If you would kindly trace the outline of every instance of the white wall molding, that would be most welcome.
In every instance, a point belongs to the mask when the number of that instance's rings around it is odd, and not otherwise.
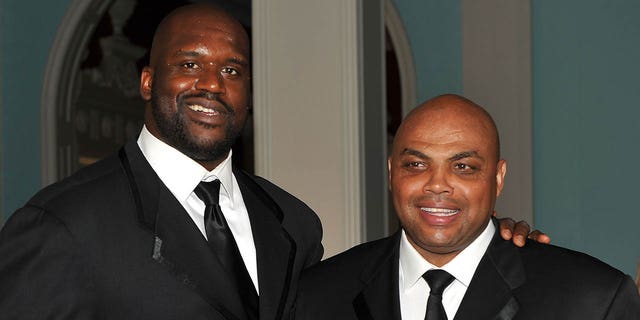
[[[360,121],[363,110],[363,92],[361,84],[361,62],[362,58],[359,53],[362,45],[359,27],[359,1],[339,1],[340,23],[344,29],[341,33],[341,44],[342,48],[340,65],[342,86],[340,86],[343,110],[342,127],[344,138],[342,165],[344,169],[343,184],[346,194],[344,206],[345,210],[344,219],[344,248],[346,249],[361,242],[361,236],[362,228],[361,224],[362,186],[362,163],[360,155],[363,154],[363,125]]]
[[[272,122],[270,109],[274,106],[270,103],[272,90],[271,83],[269,77],[270,73],[269,54],[269,33],[270,35],[269,5],[270,1],[252,1],[252,53],[253,67],[252,71],[253,83],[254,128],[255,172],[266,178],[272,178],[271,163],[272,138],[271,133]],[[254,107],[259,105],[259,110]]]
[[[384,16],[385,24],[394,47],[398,64],[401,84],[402,110],[403,116],[417,106],[417,78],[414,60],[413,53],[403,21],[392,0],[384,0]]]
[[[41,99],[41,184],[45,186],[60,179],[59,172],[70,172],[72,168],[66,168],[71,160],[71,148],[60,143],[61,139],[69,139],[61,129],[59,125],[60,120],[71,124],[71,101],[74,94],[72,84],[84,53],[76,48],[85,47],[103,13],[112,2],[108,0],[75,0],[70,3],[65,15],[59,27],[50,52],[44,76]]]
[[[328,257],[360,242],[361,216],[360,115],[361,106],[359,50],[360,43],[358,26],[359,0],[302,1],[298,0],[253,0],[253,34],[254,124],[256,147],[256,173],[268,178],[303,200],[320,215],[325,232],[323,243]]]

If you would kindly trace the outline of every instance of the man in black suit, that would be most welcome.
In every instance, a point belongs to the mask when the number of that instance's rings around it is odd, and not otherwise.
[[[483,108],[460,96],[443,95],[424,103],[407,116],[397,133],[388,163],[393,202],[403,229],[391,237],[358,246],[344,253],[324,261],[303,272],[296,304],[296,319],[425,319],[429,320],[444,319],[640,319],[640,299],[632,278],[588,255],[553,246],[534,243],[518,248],[500,238],[492,214],[496,198],[501,192],[506,172],[506,162],[500,158],[498,133],[493,120]]]
[[[271,183],[232,167],[230,147],[244,125],[250,104],[250,42],[242,26],[232,17],[215,7],[200,4],[182,7],[170,14],[159,26],[153,41],[149,66],[142,71],[140,92],[146,102],[145,125],[138,140],[128,143],[117,154],[41,191],[10,218],[0,236],[0,319],[258,319],[278,319],[292,303],[300,270],[322,259],[321,223],[314,212],[299,200]],[[240,259],[239,277],[231,275],[225,264],[209,246],[204,213],[206,205],[194,191],[201,181],[220,180],[219,203]],[[235,277],[245,278],[242,284]]]
[[[115,155],[81,170],[67,179],[43,189],[11,217],[0,234],[0,319],[280,319],[292,304],[301,270],[319,261],[323,253],[320,222],[316,214],[302,202],[270,182],[232,167],[231,146],[245,122],[250,102],[250,42],[242,26],[233,18],[218,8],[204,3],[178,8],[161,22],[154,37],[149,64],[141,74],[140,92],[146,102],[145,125],[138,139],[127,144]],[[527,235],[528,226],[514,232]]]

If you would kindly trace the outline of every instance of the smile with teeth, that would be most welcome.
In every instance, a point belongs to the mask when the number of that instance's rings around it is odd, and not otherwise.
[[[216,110],[208,108],[206,108],[200,105],[188,105],[187,107],[192,110],[194,111],[206,113],[218,113]]]
[[[452,216],[458,213],[460,211],[458,210],[453,209],[435,208],[423,207],[420,209],[430,215],[438,216],[443,217]]]

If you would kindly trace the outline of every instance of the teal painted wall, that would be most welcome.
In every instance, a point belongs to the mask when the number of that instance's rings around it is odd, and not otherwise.
[[[2,169],[0,194],[1,198],[0,216],[8,216],[40,188],[40,99],[42,83],[48,54],[60,22],[67,7],[68,1],[37,1],[5,0],[0,3],[1,60],[0,99],[1,138],[0,151]]]
[[[640,253],[640,207],[638,203],[640,172],[633,163],[640,158],[640,83],[640,2],[633,0],[564,0],[532,0],[533,64],[534,168],[535,224],[553,236],[554,243],[591,254],[634,276]]]
[[[427,0],[423,1],[407,0],[393,0],[395,5],[404,23],[413,52],[417,78],[417,101],[423,101],[443,93],[453,93],[462,94],[463,83],[462,62],[462,43],[461,4],[460,0]]]

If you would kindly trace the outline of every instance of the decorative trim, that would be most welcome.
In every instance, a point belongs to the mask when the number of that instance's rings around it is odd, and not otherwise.
[[[340,8],[342,24],[341,32],[342,52],[341,65],[342,75],[342,104],[344,108],[343,127],[344,136],[343,153],[343,166],[344,170],[343,181],[345,195],[344,234],[345,248],[349,248],[362,242],[361,234],[364,226],[361,222],[363,198],[361,191],[363,187],[362,167],[360,156],[364,152],[363,147],[364,132],[362,123],[364,108],[362,104],[363,98],[362,79],[362,39],[359,27],[361,23],[360,15],[362,8],[359,0],[340,1]]]
[[[4,134],[3,122],[4,116],[3,83],[4,73],[2,67],[3,63],[0,63],[0,229],[4,223],[4,196],[7,189],[4,185],[4,163],[3,159],[2,154],[6,154],[4,148],[3,138]],[[4,14],[0,13],[0,26],[5,26],[4,21]],[[4,44],[3,33],[4,32],[0,32],[0,45]],[[0,61],[4,61],[3,56],[3,50],[0,50]],[[0,4],[0,10],[4,10],[2,7],[5,5]]]
[[[255,169],[255,173],[268,179],[272,179],[272,133],[271,135],[272,122],[270,116],[272,107],[270,94],[271,90],[270,81],[267,76],[270,74],[269,58],[269,33],[270,27],[269,14],[270,12],[268,8],[270,1],[252,0],[252,30],[253,36],[252,41],[253,53],[252,51],[253,68],[252,72],[253,86],[254,145]]]
[[[71,146],[63,147],[64,150],[59,150],[59,139],[60,135],[58,123],[61,119],[68,122],[72,121],[70,108],[73,95],[72,81],[76,76],[77,68],[84,54],[79,48],[84,48],[95,28],[100,17],[110,4],[110,0],[74,0],[69,6],[58,30],[51,49],[43,81],[41,101],[41,184],[44,186],[56,181],[60,178],[60,172],[70,172],[70,158]]]
[[[392,0],[384,0],[384,14],[385,24],[388,31],[395,50],[397,59],[401,83],[402,108],[403,116],[413,109],[417,103],[417,79],[412,49],[401,17]]]

